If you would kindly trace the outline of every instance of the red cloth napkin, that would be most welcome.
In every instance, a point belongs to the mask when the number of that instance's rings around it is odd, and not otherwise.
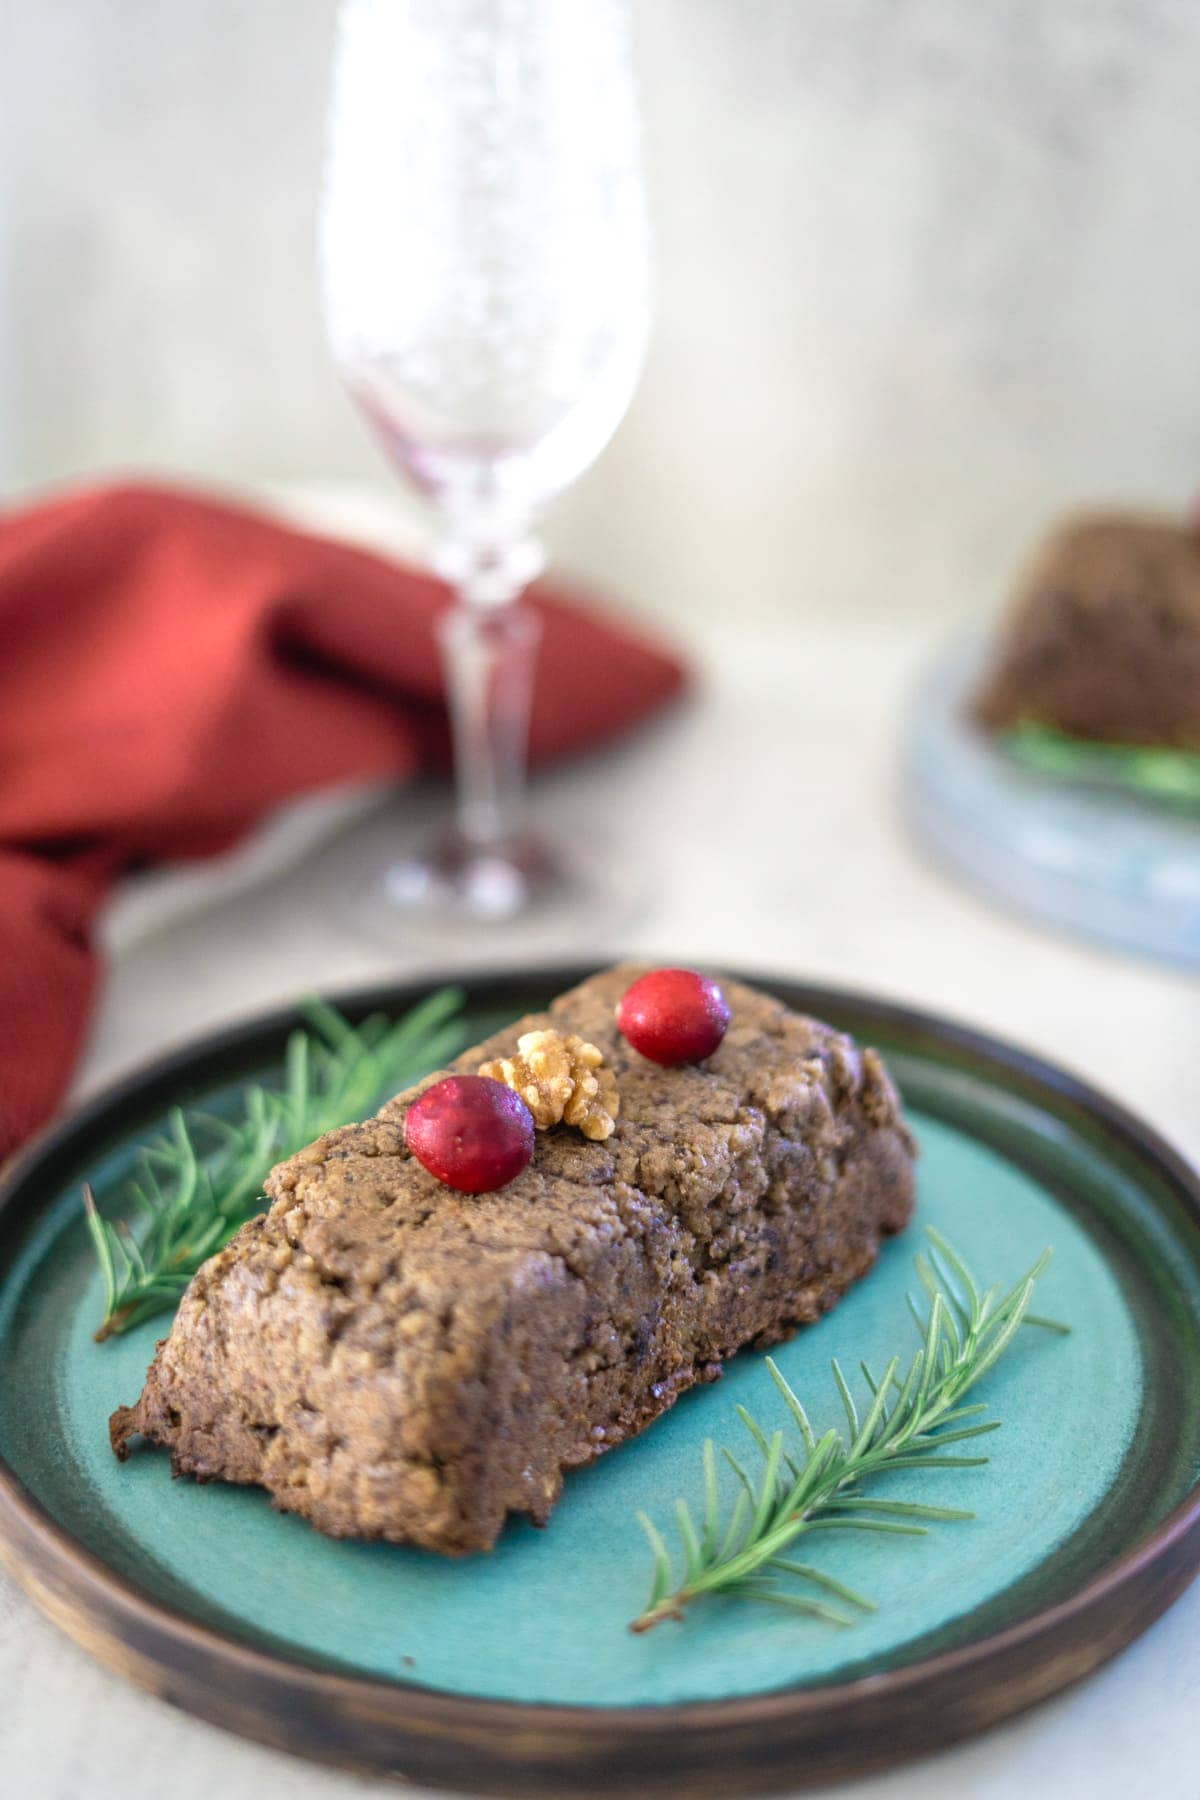
[[[434,578],[208,499],[144,485],[85,491],[0,518],[0,1156],[53,1112],[80,1050],[99,974],[90,933],[98,909],[121,872],[152,860],[203,856],[226,848],[286,797],[354,777],[408,777],[446,760],[447,732],[432,622],[448,595]],[[681,689],[684,670],[664,649],[548,590],[533,597],[544,623],[530,733],[534,761],[597,744],[653,711]]]

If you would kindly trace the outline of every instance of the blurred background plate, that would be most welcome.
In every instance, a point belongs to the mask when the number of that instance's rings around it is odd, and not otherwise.
[[[1195,967],[1200,965],[1200,819],[1117,789],[1068,782],[1022,765],[969,723],[965,709],[987,654],[979,640],[958,641],[936,661],[919,687],[907,728],[903,793],[910,821],[921,841],[949,868],[982,893],[1073,933]]]
[[[107,1447],[107,1413],[136,1394],[162,1321],[100,1347],[92,1342],[101,1289],[78,1203],[84,1177],[113,1212],[136,1151],[174,1103],[233,1106],[245,1081],[275,1079],[293,1014],[278,1014],[208,1039],[109,1092],[22,1159],[0,1195],[0,1547],[15,1575],[49,1614],[104,1661],[179,1704],[241,1733],[318,1758],[499,1792],[664,1792],[718,1793],[806,1783],[892,1761],[971,1733],[1079,1678],[1138,1634],[1192,1577],[1200,1551],[1200,1418],[1190,1400],[1200,1378],[1200,1182],[1145,1128],[1061,1071],[961,1028],[862,997],[768,980],[770,990],[880,1046],[898,1079],[922,1146],[918,1221],[939,1225],[988,1279],[1012,1280],[1049,1242],[1056,1252],[1037,1304],[1073,1327],[1065,1341],[1029,1332],[984,1390],[1004,1425],[987,1469],[908,1471],[892,1479],[892,1496],[970,1506],[978,1517],[910,1544],[867,1535],[819,1558],[879,1601],[879,1612],[841,1632],[746,1602],[716,1603],[644,1638],[624,1629],[645,1600],[649,1561],[633,1520],[639,1506],[666,1524],[675,1495],[695,1493],[703,1438],[736,1442],[735,1401],[770,1419],[774,1395],[761,1354],[738,1356],[717,1388],[695,1390],[636,1442],[571,1477],[547,1532],[513,1523],[492,1556],[451,1562],[401,1547],[333,1542],[271,1509],[262,1492],[170,1480],[166,1458],[146,1452],[122,1469]],[[828,1318],[783,1346],[778,1359],[823,1428],[834,1420],[829,1360],[883,1359],[911,1336],[904,1300],[919,1236],[909,1231]],[[469,1023],[478,1035],[547,999],[584,971],[560,968],[472,982]],[[349,1016],[407,1007],[422,989],[390,987],[347,1002]]]

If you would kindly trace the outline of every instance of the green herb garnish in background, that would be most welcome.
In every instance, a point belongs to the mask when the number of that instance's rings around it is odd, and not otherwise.
[[[831,1624],[850,1625],[855,1612],[874,1611],[873,1603],[823,1571],[786,1555],[799,1538],[818,1532],[867,1529],[907,1537],[926,1535],[927,1522],[970,1519],[972,1513],[946,1507],[874,1499],[862,1486],[891,1471],[914,1468],[963,1468],[986,1464],[987,1457],[946,1450],[999,1428],[999,1420],[979,1420],[984,1403],[962,1404],[964,1397],[1000,1358],[1024,1323],[1064,1333],[1066,1328],[1028,1312],[1034,1288],[1050,1256],[1049,1249],[1006,1295],[994,1287],[982,1293],[961,1257],[930,1227],[928,1254],[918,1253],[914,1264],[927,1299],[927,1315],[908,1297],[922,1343],[901,1375],[902,1355],[893,1357],[879,1381],[861,1364],[867,1391],[861,1412],[836,1360],[831,1366],[848,1425],[845,1437],[833,1428],[817,1439],[804,1408],[771,1358],[766,1362],[798,1434],[794,1455],[785,1450],[782,1429],[769,1438],[744,1407],[736,1409],[764,1463],[757,1486],[729,1450],[721,1450],[741,1484],[729,1517],[722,1522],[713,1441],[703,1446],[704,1502],[699,1529],[684,1499],[676,1503],[676,1521],[684,1559],[678,1578],[662,1535],[644,1514],[638,1515],[653,1550],[654,1569],[649,1601],[630,1629],[641,1633],[668,1619],[678,1620],[697,1599],[720,1593],[766,1601]]]
[[[1200,751],[1086,740],[1028,719],[1002,734],[999,741],[1014,759],[1026,767],[1053,778],[1121,790],[1184,810],[1200,810]]]
[[[100,1215],[90,1186],[83,1189],[87,1221],[105,1282],[105,1312],[95,1335],[98,1342],[175,1307],[197,1269],[263,1207],[262,1183],[272,1167],[330,1129],[365,1118],[390,1096],[450,1059],[463,1047],[462,991],[448,986],[428,997],[396,1022],[376,1014],[355,1028],[328,1004],[312,998],[302,1007],[308,1026],[291,1033],[286,1048],[284,1084],[280,1091],[253,1084],[244,1091],[239,1116],[230,1122],[196,1110],[173,1109],[168,1131],[141,1151],[138,1174],[126,1193],[133,1221],[111,1224]]]

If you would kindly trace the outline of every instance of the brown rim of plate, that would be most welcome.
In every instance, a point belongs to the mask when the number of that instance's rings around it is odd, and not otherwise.
[[[43,1612],[100,1661],[171,1703],[259,1742],[347,1768],[401,1773],[411,1781],[523,1796],[680,1793],[699,1796],[814,1785],[880,1768],[950,1744],[1033,1705],[1090,1673],[1145,1630],[1189,1584],[1200,1566],[1200,1482],[1148,1536],[1061,1600],[978,1640],[876,1675],[731,1699],[661,1706],[592,1708],[482,1699],[312,1667],[242,1642],[173,1610],[117,1574],[61,1527],[0,1458],[0,1559]],[[807,1012],[887,1025],[911,1039],[950,1048],[1051,1105],[1102,1125],[1109,1142],[1155,1172],[1181,1198],[1193,1224],[1200,1225],[1200,1176],[1155,1131],[1091,1086],[1039,1057],[976,1030],[900,1004],[769,975],[746,978]],[[15,1204],[36,1172],[54,1192],[56,1170],[76,1163],[91,1134],[127,1112],[149,1110],[181,1080],[227,1071],[230,1057],[250,1059],[302,1021],[293,1007],[209,1034],[123,1077],[26,1147],[0,1180],[0,1227],[12,1227]],[[351,1018],[404,1006],[447,981],[459,981],[484,1006],[534,987],[554,992],[583,978],[596,964],[509,970],[502,976],[452,975],[358,989],[332,998]]]

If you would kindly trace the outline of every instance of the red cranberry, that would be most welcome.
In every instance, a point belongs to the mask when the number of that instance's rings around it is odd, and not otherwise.
[[[492,1191],[512,1181],[528,1164],[534,1151],[535,1131],[532,1115],[523,1100],[502,1082],[478,1075],[449,1076],[427,1088],[408,1109],[405,1122],[405,1142],[410,1151],[439,1181],[459,1191],[474,1194]]]
[[[618,1004],[615,1020],[623,1036],[641,1055],[663,1066],[700,1061],[712,1054],[721,1042],[730,1020],[730,1011],[718,983],[692,970],[667,967],[647,973],[632,984]]]

